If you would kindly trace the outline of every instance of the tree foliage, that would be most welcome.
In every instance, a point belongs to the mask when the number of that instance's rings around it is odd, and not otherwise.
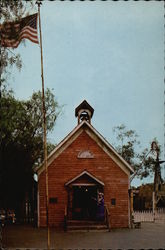
[[[135,172],[131,178],[132,180],[135,176],[141,179],[148,177],[153,177],[155,170],[155,158],[153,154],[151,154],[151,144],[149,144],[149,148],[146,148],[141,151],[140,150],[140,142],[139,142],[137,133],[133,130],[128,130],[124,124],[122,124],[122,125],[114,127],[113,131],[116,135],[116,139],[118,140],[119,144],[115,147],[118,153],[133,167]]]
[[[15,206],[24,199],[27,192],[31,192],[33,177],[33,167],[43,159],[43,142],[42,119],[42,103],[41,92],[34,93],[29,101],[20,101],[15,99],[12,91],[3,91],[0,101],[0,121],[1,119],[0,128],[0,201],[7,207]],[[52,130],[55,122],[60,111],[60,108],[54,97],[53,93],[48,88],[45,92],[45,101],[47,114],[47,130],[48,132]],[[50,143],[47,149],[52,149],[53,147]]]
[[[138,157],[138,156],[135,150],[135,146],[139,145],[138,136],[134,130],[127,130],[126,126],[123,123],[122,125],[114,127],[113,132],[116,133],[117,136],[116,137],[117,139],[120,143],[116,148],[118,152],[130,165],[134,165],[135,163],[134,159]]]
[[[12,0],[1,0],[0,3],[0,17],[1,23],[18,20],[24,16],[28,15],[30,11],[34,9],[35,5],[33,1]],[[14,49],[12,49],[1,47],[0,50],[0,74],[1,76],[0,81],[0,85],[4,84],[7,78],[10,74],[10,67],[14,66],[14,65],[20,70],[22,66],[22,62],[21,57],[19,53],[16,53]]]
[[[7,90],[7,80],[9,79],[11,67],[15,66],[20,70],[22,66],[21,56],[17,53],[15,49],[0,47],[0,76],[1,74],[0,83],[0,160],[0,204],[5,207],[17,209],[17,208],[27,196],[32,195],[33,179],[33,167],[38,164],[43,160],[43,132],[42,125],[43,121],[42,114],[42,95],[40,91],[34,93],[30,99],[26,101],[17,100],[14,96],[12,91]],[[0,13],[1,23],[8,22],[18,21],[22,18],[32,13],[37,10],[36,1],[9,0],[0,0],[0,7],[1,9]],[[56,101],[52,92],[48,88],[45,92],[45,97],[47,132],[50,132],[53,128],[57,118],[61,109]],[[55,146],[48,141],[47,146],[48,154]]]

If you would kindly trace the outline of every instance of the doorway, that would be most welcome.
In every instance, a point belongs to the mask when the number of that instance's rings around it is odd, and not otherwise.
[[[96,219],[97,205],[97,193],[98,189],[96,185],[92,186],[73,186],[73,199],[72,203],[73,213],[72,215],[73,219],[78,220],[94,220]]]
[[[67,217],[71,220],[97,220],[104,219],[104,197],[100,202],[99,197],[99,193],[102,193],[104,196],[104,183],[86,170],[80,173],[80,174],[68,181],[65,185],[67,187],[68,193],[67,215]]]

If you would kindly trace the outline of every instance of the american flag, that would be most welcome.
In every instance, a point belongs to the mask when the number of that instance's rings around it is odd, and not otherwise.
[[[37,30],[37,13],[32,15],[31,15],[21,19],[20,21],[12,22],[8,22],[1,25],[0,26],[0,43],[2,47],[6,47],[17,48],[22,39],[28,39],[33,42],[35,43],[39,43],[38,39]]]

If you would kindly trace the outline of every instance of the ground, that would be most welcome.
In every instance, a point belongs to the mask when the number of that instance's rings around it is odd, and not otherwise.
[[[56,231],[55,229],[51,229],[51,249],[72,249],[77,250],[81,249],[86,250],[101,249],[151,249],[165,249],[165,224],[160,222],[158,223],[146,223],[146,222],[142,224],[141,229],[121,229],[113,230],[110,232],[70,232]],[[35,228],[29,225],[24,226],[20,225],[10,225],[3,227],[3,247],[8,250],[21,249],[21,250],[26,249],[46,249],[47,243],[47,230],[43,228],[41,229]]]

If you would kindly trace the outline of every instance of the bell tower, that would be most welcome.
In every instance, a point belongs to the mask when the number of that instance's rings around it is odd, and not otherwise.
[[[84,100],[75,110],[75,116],[78,117],[78,124],[82,123],[81,122],[85,120],[86,121],[90,123],[91,125],[91,119],[93,115],[94,111],[94,109],[90,106],[86,100]]]

